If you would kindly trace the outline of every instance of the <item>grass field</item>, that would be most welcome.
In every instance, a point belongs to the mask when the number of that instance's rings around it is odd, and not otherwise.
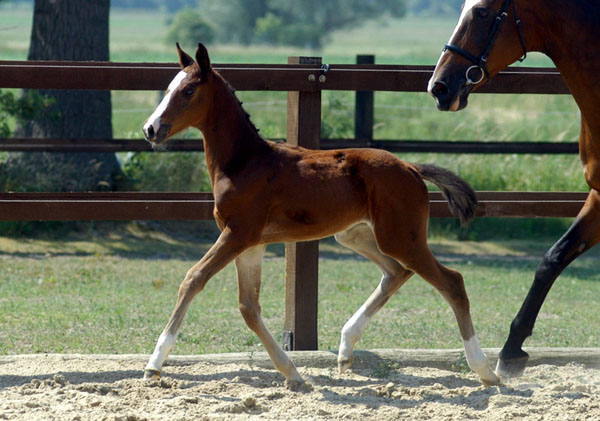
[[[206,249],[207,245],[162,236],[147,230],[126,233],[122,230],[97,239],[85,233],[62,240],[35,241],[0,239],[0,283],[0,354],[53,352],[66,353],[150,353],[174,305],[178,284],[187,270]],[[463,273],[471,300],[473,319],[484,347],[500,347],[506,337],[509,325],[528,289],[544,246],[534,242],[481,243],[435,240],[433,248],[446,264]],[[450,308],[438,293],[418,277],[413,277],[388,303],[368,328],[357,348],[461,348],[460,337]],[[597,270],[598,252],[575,262],[561,277],[552,290],[541,312],[533,337],[526,342],[530,346],[598,347],[600,337],[595,325],[600,316],[597,298],[600,293],[600,277]],[[177,354],[186,354],[261,350],[261,346],[255,336],[245,325],[237,309],[237,290],[234,267],[230,265],[211,280],[191,306],[176,349]],[[341,327],[377,285],[380,275],[375,266],[326,241],[321,246],[319,296],[319,349],[337,349]],[[283,324],[284,284],[284,265],[280,247],[270,251],[264,263],[261,301],[265,323],[279,339]]]

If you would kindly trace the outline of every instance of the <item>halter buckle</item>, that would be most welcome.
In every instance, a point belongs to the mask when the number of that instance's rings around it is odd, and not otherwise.
[[[485,72],[483,68],[477,65],[472,65],[467,69],[465,74],[466,80],[465,85],[475,85],[479,84],[483,80],[485,76]],[[476,69],[480,71],[480,76],[478,80],[476,81],[472,79],[471,80],[470,73],[472,69]]]

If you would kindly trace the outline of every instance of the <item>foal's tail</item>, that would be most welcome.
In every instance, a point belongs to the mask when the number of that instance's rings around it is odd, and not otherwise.
[[[438,187],[448,202],[451,213],[460,219],[462,225],[466,226],[469,220],[474,216],[477,205],[477,201],[475,192],[467,182],[450,171],[433,165],[425,164],[413,164],[420,173],[423,179],[430,181]]]

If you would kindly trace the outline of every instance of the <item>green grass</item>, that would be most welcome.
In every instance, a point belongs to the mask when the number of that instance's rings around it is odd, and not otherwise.
[[[53,352],[66,353],[149,353],[174,306],[178,285],[186,271],[206,250],[207,245],[177,240],[162,234],[136,233],[95,238],[85,233],[61,241],[51,240],[40,242],[0,239],[0,249],[9,253],[0,257],[0,354]],[[530,242],[482,243],[433,240],[433,249],[443,262],[463,273],[471,300],[473,320],[484,347],[500,347],[505,339],[508,327],[528,289],[545,244]],[[462,346],[455,320],[449,307],[436,290],[415,276],[390,301],[372,322],[358,345],[358,349],[391,348],[457,348]],[[598,251],[576,260],[557,281],[542,309],[533,337],[526,342],[527,346],[574,347],[591,347],[599,345],[600,337],[592,322],[600,317],[596,298],[600,293],[600,276],[596,269]],[[230,265],[210,281],[204,291],[197,296],[189,311],[176,350],[177,354],[192,354],[262,350],[255,336],[245,325],[237,309],[237,289],[234,267]],[[337,349],[340,330],[345,322],[377,286],[380,275],[375,266],[326,241],[321,245],[319,296],[319,349]],[[271,249],[263,265],[262,309],[265,322],[275,336],[281,338],[284,310],[284,262],[279,247]]]

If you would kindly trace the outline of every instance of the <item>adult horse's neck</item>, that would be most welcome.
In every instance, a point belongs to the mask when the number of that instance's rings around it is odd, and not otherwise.
[[[215,73],[213,77],[211,93],[212,97],[207,99],[211,104],[208,112],[199,127],[203,134],[206,159],[208,171],[214,188],[214,184],[220,175],[232,176],[243,169],[248,159],[258,153],[263,152],[268,148],[267,144],[258,133],[241,104],[228,84],[221,76]]]
[[[600,141],[600,62],[599,48],[600,0],[519,0],[515,5],[522,20],[527,44],[533,50],[543,52],[553,60],[574,97],[584,117],[590,125],[595,138]]]

